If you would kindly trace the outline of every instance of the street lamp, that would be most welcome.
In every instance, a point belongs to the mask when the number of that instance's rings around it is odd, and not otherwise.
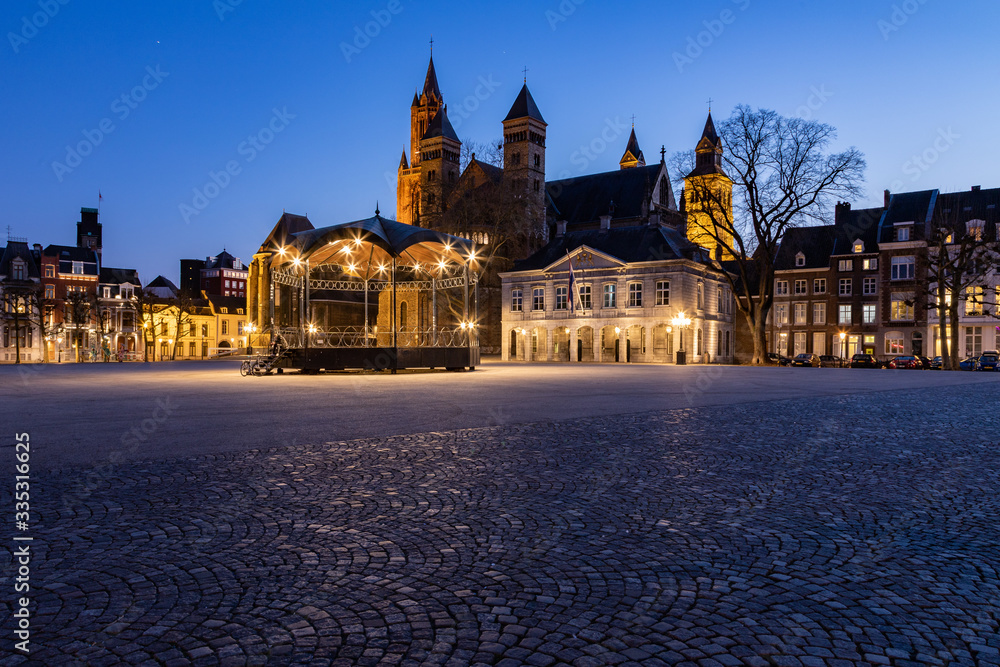
[[[845,332],[839,332],[839,336],[841,344],[841,350],[842,366],[846,358],[846,352],[844,343],[847,335]]]
[[[684,349],[684,329],[691,324],[691,319],[685,316],[684,312],[682,311],[671,320],[671,324],[679,330],[680,334],[680,347],[676,354],[676,365],[686,365],[686,353]]]

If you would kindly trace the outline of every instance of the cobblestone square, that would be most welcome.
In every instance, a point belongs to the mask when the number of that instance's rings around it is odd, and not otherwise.
[[[561,367],[521,371],[497,365],[498,378],[545,377],[549,419],[503,419],[476,426],[485,413],[470,409],[457,427],[346,439],[306,437],[285,445],[195,449],[237,427],[222,410],[204,417],[176,415],[196,426],[176,433],[165,420],[156,449],[60,463],[49,457],[32,477],[32,629],[30,661],[10,653],[11,551],[4,550],[4,665],[152,665],[379,664],[804,666],[1000,664],[1000,531],[997,527],[1000,454],[995,415],[1000,376],[878,372],[863,377],[851,371],[728,368],[692,401],[684,393],[704,370],[659,369],[657,377],[677,399],[661,409],[620,405],[606,414],[580,416],[569,403],[624,387],[616,374],[584,388],[564,382]],[[36,392],[70,392],[84,376],[61,371],[39,376],[30,390],[6,384],[4,418],[8,432],[27,430],[42,448],[43,412],[25,413]],[[326,383],[330,411],[336,413],[338,376],[253,380],[281,386],[290,423],[320,418],[295,405],[295,382]],[[151,413],[125,402],[98,415],[119,434]],[[462,384],[475,374],[391,379],[396,383]],[[170,389],[165,375],[135,401],[149,401]],[[745,399],[715,403],[706,396],[740,391]],[[216,392],[210,385],[176,400],[187,406],[199,391]],[[366,419],[393,420],[388,410]],[[137,393],[124,377],[122,393]],[[614,373],[653,373],[637,367]]]

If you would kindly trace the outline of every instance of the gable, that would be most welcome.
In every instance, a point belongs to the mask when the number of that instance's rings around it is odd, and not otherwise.
[[[584,245],[571,252],[568,257],[563,257],[543,269],[546,272],[568,272],[571,260],[574,271],[593,269],[611,269],[624,267],[626,263],[612,256]]]

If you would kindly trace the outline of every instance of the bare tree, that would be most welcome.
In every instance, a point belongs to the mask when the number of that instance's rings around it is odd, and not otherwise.
[[[741,104],[718,129],[724,148],[721,166],[734,184],[731,206],[726,194],[707,180],[694,179],[688,183],[690,197],[711,223],[704,230],[733,261],[727,263],[727,278],[753,337],[753,365],[766,364],[766,323],[774,298],[774,261],[781,238],[788,228],[822,220],[825,211],[838,199],[850,199],[861,194],[861,184],[866,164],[862,154],[853,147],[838,153],[826,152],[836,137],[836,130],[829,125],[797,118],[786,118],[771,110],[753,110]],[[693,153],[677,154],[672,160],[674,177],[681,179],[694,168]]]
[[[135,317],[135,326],[139,327],[142,333],[143,348],[142,352],[144,362],[149,362],[149,338],[150,330],[154,325],[154,315],[157,311],[156,296],[146,288],[140,286],[134,291],[129,303]]]
[[[171,352],[171,360],[175,360],[177,348],[181,345],[181,340],[187,335],[192,333],[193,326],[191,317],[195,310],[193,298],[188,290],[182,289],[177,292],[177,296],[170,300],[169,306],[174,308],[173,318],[176,337]]]
[[[926,253],[920,255],[918,261],[926,277],[918,282],[917,299],[926,299],[928,309],[937,310],[943,368],[956,371],[959,367],[960,307],[963,303],[967,311],[990,314],[980,292],[985,290],[984,279],[988,273],[1000,269],[1000,249],[997,238],[988,238],[985,225],[970,225],[959,218],[961,206],[954,206],[955,213],[949,217],[945,212],[936,213]]]
[[[35,286],[30,295],[29,316],[31,323],[38,329],[42,350],[42,363],[48,362],[48,345],[49,325],[55,305],[55,301],[45,296],[44,285],[39,284]]]
[[[32,325],[31,308],[32,294],[38,285],[32,284],[26,285],[5,285],[3,289],[3,297],[2,301],[3,317],[9,332],[15,343],[15,363],[20,365],[21,361],[22,342],[28,341],[28,332]]]
[[[499,168],[503,168],[503,145],[502,140],[498,139],[492,142],[479,142],[471,141],[463,143],[461,147],[460,158],[460,171],[464,173],[465,170],[474,159]]]
[[[81,361],[80,350],[83,342],[82,329],[92,324],[95,308],[91,295],[81,291],[73,291],[67,293],[65,301],[65,317],[72,326],[72,339],[77,363]]]

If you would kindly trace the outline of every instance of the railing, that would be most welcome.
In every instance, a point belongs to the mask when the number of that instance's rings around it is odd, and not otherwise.
[[[308,335],[310,347],[321,348],[345,348],[390,347],[394,344],[392,332],[369,327],[337,327],[326,330],[320,330]],[[476,336],[472,331],[458,327],[416,328],[403,327],[396,331],[396,347],[444,347],[457,348],[477,345]]]

